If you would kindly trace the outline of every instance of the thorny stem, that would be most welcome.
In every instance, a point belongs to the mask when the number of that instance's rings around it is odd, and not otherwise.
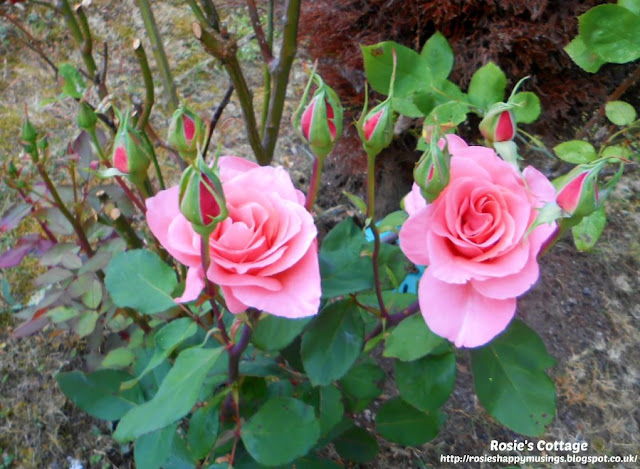
[[[220,22],[220,19],[215,6],[212,0],[200,0],[203,6],[204,12],[207,16],[208,23],[215,31],[219,32],[220,28],[219,26]]]
[[[265,128],[270,104],[271,90],[271,74],[269,68],[269,64],[265,64],[264,69],[264,96],[261,123],[260,134],[261,138],[264,138]],[[267,36],[267,43],[271,51],[272,50],[274,33],[274,0],[268,0]]]
[[[306,199],[305,208],[310,212],[312,211],[315,204],[316,199],[320,184],[321,176],[324,162],[324,158],[315,157],[314,161],[311,179]]]
[[[291,67],[297,52],[297,43],[298,27],[300,14],[301,0],[286,0],[282,44],[278,59],[273,61],[270,67],[273,85],[271,90],[271,94],[268,113],[262,141],[262,146],[264,153],[264,164],[268,164],[273,158],[282,116]]]
[[[133,43],[133,48],[140,65],[146,91],[146,95],[142,113],[137,124],[138,129],[145,129],[149,119],[152,107],[154,103],[154,88],[152,75],[149,66],[146,54],[141,42],[139,39],[135,39]]]
[[[45,184],[52,196],[55,202],[57,207],[63,215],[69,222],[72,226],[78,238],[81,247],[88,257],[92,257],[94,253],[83,229],[78,220],[70,213],[61,199],[54,185],[48,175],[44,167],[44,163],[40,159],[36,164],[37,169]]]
[[[374,236],[374,249],[372,259],[373,264],[374,284],[376,295],[382,316],[384,320],[389,320],[389,314],[384,303],[382,292],[378,260],[380,251],[380,234],[375,222],[375,155],[368,155],[367,192],[367,212],[366,217],[369,222],[369,226]]]
[[[195,37],[201,42],[208,53],[222,61],[233,84],[242,110],[249,141],[253,152],[259,164],[266,165],[270,163],[271,159],[265,153],[261,144],[256,121],[252,95],[242,71],[237,58],[237,44],[233,40],[211,30],[208,30],[205,26],[196,22],[192,24],[192,30]]]
[[[57,243],[58,241],[55,235],[51,232],[49,228],[45,221],[37,217],[35,217],[37,221],[43,230],[46,235],[48,239],[54,243]],[[15,188],[23,200],[31,205],[31,210],[33,213],[36,209],[35,205],[30,202],[28,198],[23,189],[15,187]]]
[[[273,59],[272,51],[261,25],[259,16],[255,0],[246,0],[250,20],[263,57],[267,65],[269,65]]]
[[[229,347],[231,341],[226,330],[221,312],[215,300],[216,293],[214,286],[208,278],[207,273],[210,263],[210,259],[209,236],[205,236],[201,235],[201,253],[202,267],[205,285],[205,292],[208,297],[214,316],[222,337],[225,346]]]
[[[585,125],[576,135],[576,139],[579,140],[583,138],[587,135],[587,132],[601,120],[605,113],[605,108],[606,102],[614,101],[619,99],[634,83],[640,79],[640,66],[638,66],[614,91],[611,95],[607,97],[606,101]]]
[[[168,61],[163,44],[159,34],[151,6],[148,0],[137,0],[139,10],[143,19],[146,31],[150,41],[157,64],[161,74],[165,90],[168,97],[168,104],[169,108],[172,113],[178,108],[179,104],[175,85],[172,76]]]
[[[420,306],[418,300],[401,311],[397,313],[390,315],[386,320],[382,322],[365,337],[365,343],[377,336],[387,328],[395,326],[407,317],[412,315],[420,311]]]
[[[215,110],[209,124],[208,132],[204,147],[202,151],[203,158],[205,157],[208,150],[213,133],[222,114],[225,108],[228,104],[233,93],[234,89],[234,84],[230,83],[225,94]]]

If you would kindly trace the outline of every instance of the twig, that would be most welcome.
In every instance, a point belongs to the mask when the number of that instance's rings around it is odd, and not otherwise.
[[[213,133],[222,114],[225,108],[228,104],[233,93],[234,89],[234,85],[231,83],[228,87],[226,92],[222,99],[216,108],[210,122],[209,126],[208,133],[202,153],[204,158],[208,150]]]
[[[137,0],[138,5],[145,27],[148,36],[150,41],[157,64],[161,74],[165,90],[169,100],[168,104],[171,112],[173,112],[179,107],[179,101],[166,54],[155,20],[151,6],[148,0]]]
[[[246,0],[249,16],[263,57],[268,66],[274,59],[272,53],[271,48],[266,38],[260,22],[260,20],[256,4],[254,0]]]
[[[389,319],[389,314],[384,303],[384,299],[382,294],[381,283],[378,261],[380,250],[380,234],[375,222],[375,155],[368,155],[367,186],[367,211],[366,216],[370,223],[370,228],[374,236],[374,249],[372,257],[375,290],[381,313],[384,319]]]
[[[374,328],[365,338],[365,343],[372,339],[378,335],[384,330],[389,327],[393,327],[407,317],[412,315],[420,311],[419,301],[416,301],[408,307],[397,313],[390,315],[387,320],[383,322]]]
[[[140,40],[136,38],[133,42],[133,49],[140,65],[143,77],[146,93],[145,101],[143,105],[142,115],[140,117],[137,124],[138,129],[145,129],[150,116],[151,110],[154,103],[154,87],[153,80],[145,51]]]
[[[21,30],[30,41],[22,41],[25,45],[37,53],[53,70],[56,77],[58,73],[58,69],[56,65],[50,60],[46,53],[42,50],[38,44],[38,42],[23,25],[11,15],[4,11],[2,11],[2,16],[4,17],[15,26]]]
[[[206,275],[210,264],[210,259],[209,236],[201,236],[201,252],[202,266],[205,285],[205,292],[209,298],[210,304],[224,343],[227,347],[231,344],[231,340],[226,330],[226,326],[224,324],[222,315],[215,300],[216,293],[213,285]]]
[[[261,138],[264,138],[265,128],[270,104],[271,90],[271,74],[268,62],[264,67],[264,95],[262,112],[260,134]],[[267,42],[270,49],[273,47],[274,27],[274,0],[268,0],[268,7],[267,32]]]
[[[264,161],[268,164],[273,158],[282,116],[290,72],[297,50],[297,40],[300,11],[300,0],[286,0],[282,45],[278,59],[272,62],[271,72],[273,84],[268,113],[262,143]]]

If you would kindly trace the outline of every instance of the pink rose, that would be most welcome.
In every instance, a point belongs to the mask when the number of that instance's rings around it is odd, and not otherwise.
[[[432,331],[452,341],[459,347],[476,347],[485,344],[506,328],[515,314],[516,297],[526,292],[539,277],[537,256],[544,242],[555,231],[555,224],[543,224],[528,232],[538,213],[538,208],[555,199],[555,190],[546,177],[531,166],[526,168],[521,176],[513,166],[499,158],[493,150],[478,146],[468,146],[460,137],[448,135],[448,149],[452,155],[450,182],[433,203],[427,205],[416,183],[405,201],[405,208],[410,216],[399,233],[400,245],[406,256],[416,264],[429,266],[419,284],[419,300],[423,317]]]
[[[239,313],[251,306],[277,316],[293,318],[315,315],[318,311],[321,293],[316,237],[317,231],[312,217],[304,207],[305,195],[295,189],[287,172],[283,168],[263,167],[238,157],[226,156],[219,159],[220,176],[229,216],[217,226],[210,239],[211,263],[206,276],[221,288],[230,312]],[[180,262],[189,267],[184,294],[175,301],[184,302],[195,300],[204,288],[204,280],[200,248],[201,239],[181,213],[178,204],[179,188],[176,186],[147,199],[147,219],[150,229],[164,247]]]

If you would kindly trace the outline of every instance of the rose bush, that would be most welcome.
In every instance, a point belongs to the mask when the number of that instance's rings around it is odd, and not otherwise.
[[[399,233],[400,245],[406,256],[414,263],[429,266],[419,283],[419,298],[421,311],[431,331],[452,341],[459,347],[475,347],[485,344],[506,328],[515,314],[516,297],[526,292],[537,279],[539,274],[537,256],[543,244],[555,230],[555,223],[542,224],[529,231],[536,218],[540,207],[555,199],[555,190],[546,177],[530,165],[520,175],[514,167],[497,156],[493,149],[477,146],[468,146],[460,137],[448,135],[447,148],[451,155],[450,183],[431,204],[427,204],[416,184],[405,200],[405,208],[410,216]]]
[[[238,313],[253,307],[278,316],[293,318],[314,315],[318,310],[321,293],[316,237],[317,231],[312,217],[304,207],[304,195],[295,189],[287,172],[283,168],[263,167],[233,155],[219,158],[219,171],[229,216],[216,227],[209,241],[211,262],[206,274],[210,280],[221,287],[229,312]],[[189,267],[184,294],[175,301],[184,302],[195,300],[204,288],[204,277],[201,254],[201,238],[178,209],[179,187],[175,186],[147,200],[147,219],[150,229],[164,247],[180,262]]]

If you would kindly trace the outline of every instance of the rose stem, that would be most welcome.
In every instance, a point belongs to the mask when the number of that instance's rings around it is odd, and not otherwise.
[[[375,155],[368,155],[367,186],[367,212],[366,217],[369,222],[369,226],[374,236],[374,249],[372,259],[373,264],[374,284],[376,295],[382,316],[385,320],[389,320],[389,314],[386,308],[382,294],[378,260],[380,249],[380,234],[375,223]]]
[[[416,301],[401,311],[397,313],[390,315],[386,321],[385,328],[394,326],[400,322],[407,317],[412,315],[420,311],[419,301]],[[379,324],[376,328],[371,331],[365,338],[365,343],[372,339],[381,333],[384,329],[382,324]]]
[[[220,330],[223,341],[228,348],[231,342],[226,330],[221,313],[215,300],[216,293],[213,285],[207,277],[207,271],[210,264],[210,260],[209,235],[201,236],[201,252],[202,266],[205,285],[205,292],[209,298],[209,302],[211,306],[214,316]]]
[[[324,160],[324,158],[315,157],[314,161],[313,170],[309,188],[308,191],[305,206],[307,211],[311,212],[315,203],[316,198],[320,183]]]
[[[227,89],[223,98],[220,102],[216,108],[212,117],[209,124],[208,132],[204,147],[202,151],[203,158],[205,158],[209,147],[213,132],[225,108],[228,104],[233,93],[234,87],[233,83],[230,83]]]

